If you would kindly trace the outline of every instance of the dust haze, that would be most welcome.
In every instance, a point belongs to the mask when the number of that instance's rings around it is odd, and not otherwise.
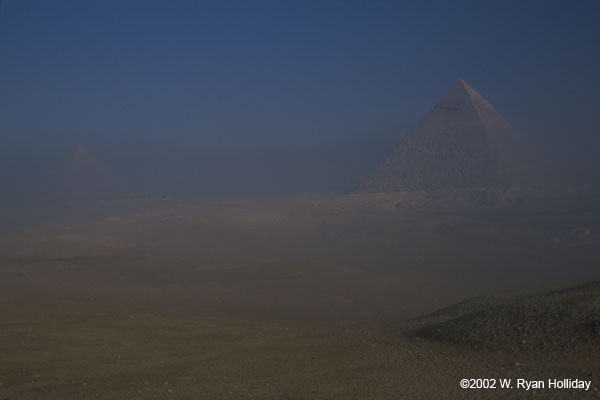
[[[0,2],[1,129],[6,139],[0,154],[0,399],[411,399],[598,398],[600,393],[600,170],[595,110],[600,103],[593,51],[598,32],[590,17],[598,7],[548,5],[533,30],[525,19],[511,19],[517,5],[476,6],[465,1],[458,10],[439,3],[440,15],[415,6],[353,4],[343,8],[309,5],[202,6],[179,2],[172,9],[154,2],[87,6],[64,1],[50,8],[35,2]],[[560,40],[534,51],[511,36],[508,26],[526,40],[565,37],[579,46],[568,46]],[[524,64],[550,61],[555,65],[533,76]],[[448,56],[468,51],[472,62],[447,63]],[[509,64],[487,47],[525,61]],[[538,15],[532,2],[519,11],[525,16]],[[473,39],[485,24],[485,43]],[[573,57],[552,58],[560,51]],[[463,24],[451,29],[453,17]]]

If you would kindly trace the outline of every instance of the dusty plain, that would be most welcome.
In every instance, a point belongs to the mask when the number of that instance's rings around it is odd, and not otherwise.
[[[330,194],[238,200],[132,200],[7,208],[1,213],[0,244],[0,399],[244,399],[351,399],[512,398],[600,398],[600,360],[592,354],[544,352],[531,347],[483,349],[424,338],[417,334],[424,326],[451,318],[446,312],[417,318],[473,297],[478,308],[486,295],[503,293],[491,299],[528,295],[600,279],[600,192],[575,189],[554,190],[523,188],[501,190],[338,195]],[[591,390],[460,389],[461,378],[591,379]]]

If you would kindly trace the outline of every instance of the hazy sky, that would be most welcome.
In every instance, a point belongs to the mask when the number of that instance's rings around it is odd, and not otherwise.
[[[519,129],[544,140],[570,143],[595,140],[600,102],[600,1],[441,1],[435,2],[419,1],[160,1],[2,0],[0,20],[0,125],[3,153],[40,152],[61,149],[81,142],[96,148],[136,149],[169,144],[190,150],[255,150],[318,146],[357,140],[380,140],[394,134],[402,136],[425,115],[438,97],[457,79],[464,79],[496,106]]]

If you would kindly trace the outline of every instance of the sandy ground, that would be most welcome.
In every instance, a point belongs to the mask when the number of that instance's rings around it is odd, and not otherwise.
[[[358,324],[302,323],[196,317],[179,318],[158,314],[126,313],[93,311],[71,304],[56,304],[60,310],[42,312],[21,307],[18,314],[13,311],[3,314],[0,350],[2,354],[0,397],[8,399],[262,399],[364,399],[499,398],[595,398],[599,397],[597,377],[600,373],[600,362],[596,359],[549,359],[543,356],[481,352],[446,346],[402,335],[410,326],[378,326]],[[512,379],[516,387],[516,379],[543,380],[550,378],[592,380],[590,391],[547,389],[543,390],[507,389],[460,389],[459,382],[464,378]]]
[[[541,201],[534,194],[518,201],[493,194],[493,202],[462,193],[438,197],[416,193],[378,195],[329,195],[237,201],[138,201],[134,204],[70,205],[66,207],[28,210],[0,235],[0,399],[71,398],[369,398],[530,398],[532,390],[460,390],[460,378],[592,379],[590,392],[538,391],[539,398],[600,398],[597,391],[598,361],[582,359],[556,359],[543,354],[513,354],[478,351],[421,340],[407,334],[416,324],[405,320],[477,295],[504,290],[574,284],[599,278],[600,213],[594,208],[595,197],[590,201],[575,196]]]

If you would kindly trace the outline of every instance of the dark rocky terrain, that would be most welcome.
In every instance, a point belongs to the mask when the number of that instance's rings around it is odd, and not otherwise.
[[[502,351],[514,353],[524,352],[551,355],[558,357],[568,356],[581,358],[598,357],[600,353],[600,281],[542,294],[528,295],[518,294],[499,296],[488,296],[475,298],[428,316],[431,318],[450,319],[418,330],[414,334],[438,341],[479,349]]]

